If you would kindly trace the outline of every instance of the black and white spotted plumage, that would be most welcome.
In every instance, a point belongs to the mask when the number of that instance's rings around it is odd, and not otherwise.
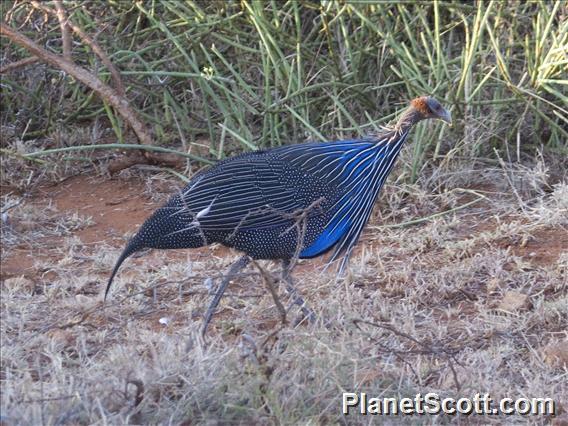
[[[107,293],[114,276],[123,260],[135,251],[145,248],[168,249],[199,247],[213,243],[220,243],[241,251],[255,259],[274,259],[309,258],[318,256],[334,249],[330,262],[343,255],[348,258],[371,214],[374,203],[414,123],[429,116],[420,108],[427,108],[433,100],[426,97],[423,106],[419,97],[394,128],[365,139],[291,145],[269,150],[246,153],[220,162],[211,168],[196,175],[183,190],[176,194],[147,220],[126,247],[115,267],[107,288]]]

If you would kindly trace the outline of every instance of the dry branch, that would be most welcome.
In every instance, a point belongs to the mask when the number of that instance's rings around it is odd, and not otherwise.
[[[111,87],[104,83],[85,69],[67,60],[49,52],[39,46],[33,41],[4,23],[0,23],[0,34],[5,36],[15,43],[23,47],[41,60],[49,64],[62,70],[93,90],[103,99],[116,109],[119,113],[129,124],[142,144],[152,145],[152,140],[144,125],[138,118],[136,113],[129,105],[127,100],[116,93]]]
[[[271,275],[270,273],[263,268],[253,259],[252,264],[258,269],[265,284],[272,296],[276,306],[279,312],[281,319],[282,326],[285,326],[287,322],[286,311],[279,298],[276,286],[277,282]]]
[[[28,57],[9,64],[4,66],[0,68],[0,74],[4,74],[27,66],[35,63],[39,61],[39,58],[35,57]]]
[[[72,29],[72,30],[85,44],[89,46],[92,50],[100,59],[110,72],[114,84],[114,88],[120,96],[124,95],[125,91],[120,74],[117,69],[99,45],[87,34],[79,27],[73,23],[70,19],[67,19],[65,23],[67,27]],[[59,10],[56,12],[38,1],[32,1],[32,6],[49,14],[56,14],[59,20]],[[71,60],[70,55],[67,59]],[[63,26],[62,28],[62,37],[63,35]],[[65,56],[65,48],[64,50],[64,58]]]
[[[33,41],[4,23],[0,23],[0,35],[6,36],[13,42],[23,47],[42,61],[62,70],[90,88],[98,94],[102,99],[110,104],[123,118],[129,125],[135,133],[140,143],[146,145],[153,145],[152,139],[145,125],[138,119],[138,115],[130,106],[126,98],[85,69],[64,58],[49,52],[39,46]],[[139,158],[144,158],[144,163],[151,162],[165,163],[169,165],[179,166],[184,164],[183,160],[179,159],[173,159],[171,155],[165,157],[161,154],[145,152]],[[123,162],[128,167],[136,163],[132,161]],[[112,167],[115,172],[121,169],[120,165]]]
[[[135,386],[136,390],[133,403],[133,408],[137,407],[142,402],[144,395],[144,385],[142,381],[138,379],[128,379],[125,386],[125,391],[124,391],[126,398],[128,395],[128,390],[127,388],[130,384]]]
[[[72,44],[72,40],[70,36],[69,31],[68,19],[64,8],[62,4],[61,0],[55,0],[54,4],[55,4],[56,11],[55,13],[59,22],[61,30],[62,38],[63,57],[68,61],[72,61],[71,52]]]

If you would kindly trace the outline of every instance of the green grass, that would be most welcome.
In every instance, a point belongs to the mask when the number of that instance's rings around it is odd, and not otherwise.
[[[568,23],[562,16],[564,6],[561,1],[464,3],[460,2],[321,2],[207,2],[113,2],[111,6],[65,2],[73,22],[94,35],[123,75],[129,100],[153,128],[157,144],[173,146],[184,137],[190,144],[198,138],[208,138],[210,158],[222,158],[242,150],[251,150],[308,140],[359,137],[394,119],[410,98],[424,94],[434,95],[451,109],[456,122],[452,130],[442,127],[419,129],[414,138],[413,156],[408,176],[414,181],[425,162],[443,160],[447,153],[471,156],[493,156],[493,149],[531,155],[542,146],[566,154],[568,112],[566,106]],[[28,137],[51,134],[58,126],[92,122],[95,117],[106,116],[118,142],[124,142],[124,125],[114,111],[76,81],[42,65],[36,65],[2,77],[2,124],[27,127]],[[33,12],[34,21],[25,21],[32,9],[21,3],[8,16],[10,25],[20,28],[37,41],[55,51],[60,49],[58,24],[54,19],[31,26],[41,15]],[[73,56],[76,61],[110,82],[110,75],[87,48],[75,42]],[[3,58],[6,63],[28,55],[3,39]],[[479,126],[488,137],[478,138]],[[11,3],[2,4],[4,16]]]

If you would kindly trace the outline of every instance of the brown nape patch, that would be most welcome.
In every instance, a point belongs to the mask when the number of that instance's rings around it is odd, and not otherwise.
[[[430,115],[431,113],[430,109],[426,101],[427,97],[425,96],[421,96],[423,97],[416,98],[411,101],[411,105],[417,110],[424,116],[426,117]]]

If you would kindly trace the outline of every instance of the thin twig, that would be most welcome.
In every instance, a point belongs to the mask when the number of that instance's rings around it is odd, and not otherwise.
[[[98,56],[109,71],[114,84],[114,87],[119,96],[124,96],[125,92],[124,86],[119,72],[106,54],[95,41],[78,26],[73,23],[69,18],[65,22],[66,25],[71,28],[74,33],[87,45],[91,48],[94,53]],[[50,14],[55,14],[59,17],[59,11],[56,12],[38,1],[32,1],[32,5],[36,8]],[[56,5],[61,2],[60,1],[56,2]],[[65,56],[65,49],[64,51],[64,58]],[[68,60],[71,60],[70,56]]]
[[[37,157],[65,152],[76,151],[83,151],[99,149],[124,149],[128,150],[133,149],[153,152],[174,154],[174,155],[192,159],[207,164],[212,164],[211,161],[195,155],[182,152],[172,149],[151,145],[123,144],[116,143],[114,144],[107,144],[89,145],[73,146],[61,148],[49,149],[20,155],[13,151],[9,151],[10,154],[18,155],[23,158],[31,160]]]
[[[62,4],[61,0],[55,0],[54,2],[56,11],[55,12],[60,25],[62,38],[62,42],[63,56],[67,61],[72,61],[71,53],[72,41],[69,32],[69,28],[67,16],[64,8]],[[45,9],[50,9],[46,7]]]
[[[4,74],[27,66],[33,64],[37,62],[39,62],[39,58],[35,57],[29,57],[6,65],[2,67],[0,67],[0,74]]]
[[[293,256],[290,260],[289,271],[293,270],[300,257],[301,252],[304,248],[304,240],[307,229],[307,221],[313,210],[317,208],[321,210],[321,204],[325,201],[325,197],[321,196],[307,207],[302,209],[299,209],[291,213],[284,213],[283,216],[286,219],[294,219],[294,224],[280,234],[285,235],[293,229],[297,229],[297,242],[295,251]]]
[[[258,269],[264,282],[272,296],[276,306],[280,314],[281,318],[282,325],[286,325],[287,321],[286,314],[286,310],[282,304],[277,293],[275,285],[278,280],[276,280],[263,268],[254,260],[252,262],[254,266]]]
[[[4,23],[0,21],[0,35],[6,36],[13,42],[23,47],[31,53],[45,62],[62,70],[90,88],[117,110],[122,117],[127,121],[137,136],[141,144],[146,145],[153,145],[153,141],[145,125],[138,119],[138,115],[130,106],[127,100],[106,84],[85,69],[40,47],[33,41]]]
[[[358,324],[364,324],[389,331],[394,334],[409,340],[423,348],[422,350],[407,350],[403,351],[387,348],[389,353],[393,354],[409,365],[413,371],[412,365],[401,357],[406,354],[419,355],[440,355],[445,358],[452,373],[454,383],[458,391],[461,389],[461,385],[458,379],[457,373],[453,365],[452,360],[457,363],[457,360],[455,356],[458,351],[456,350],[451,350],[443,346],[444,345],[437,346],[423,342],[406,333],[396,329],[391,326],[357,318],[352,320],[357,329],[363,331]]]

